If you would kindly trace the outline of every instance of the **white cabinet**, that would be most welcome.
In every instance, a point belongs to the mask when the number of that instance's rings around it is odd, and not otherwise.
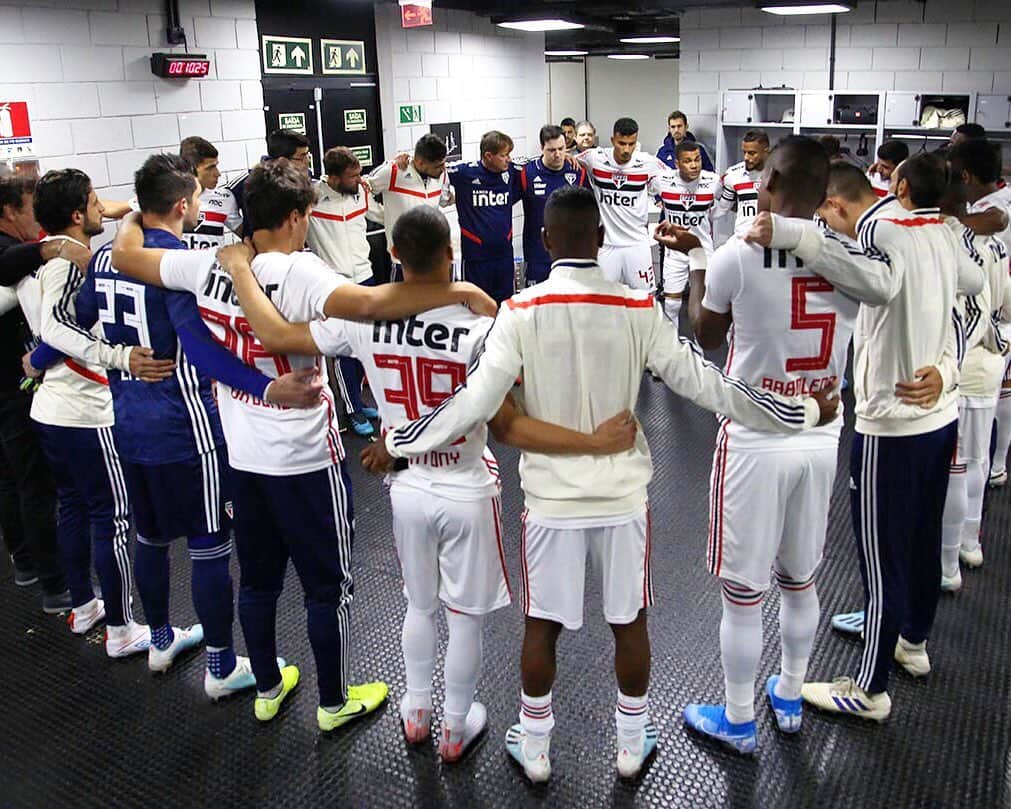
[[[959,109],[964,116],[964,121],[971,121],[976,105],[976,93],[958,94],[922,91],[918,92],[890,91],[886,93],[885,116],[885,129],[904,129],[912,127],[919,128],[924,110],[928,107],[933,107],[941,113],[953,113],[942,118],[940,124],[935,123],[927,126],[939,129],[952,129],[951,120],[956,117]]]
[[[1011,95],[1003,94],[981,95],[977,99],[975,121],[989,131],[997,131],[1011,129]]]
[[[902,127],[919,126],[920,102],[920,94],[913,92],[892,92],[886,94],[885,112],[884,121],[886,127]]]
[[[724,123],[731,124],[745,124],[752,123],[756,116],[756,110],[753,93],[749,91],[728,91],[723,94],[723,101],[722,118]]]
[[[801,97],[801,106],[799,119],[801,127],[817,127],[832,123],[833,115],[833,101],[832,94],[824,91],[803,93]]]

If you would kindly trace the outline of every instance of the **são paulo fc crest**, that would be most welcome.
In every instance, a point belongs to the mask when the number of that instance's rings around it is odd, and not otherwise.
[[[569,185],[574,185],[578,176],[574,173],[565,173],[564,177],[566,181]]]
[[[627,176],[623,173],[618,171],[614,171],[612,175],[612,179],[616,189],[621,189],[626,182]]]
[[[695,193],[686,193],[681,196],[683,207],[687,209],[693,205],[695,201]]]
[[[228,500],[230,501],[226,501],[224,505],[225,511],[229,519],[234,519],[234,514],[233,505],[232,501]]]
[[[501,177],[503,182],[507,184],[509,183],[510,179],[510,171],[506,171],[501,173]]]

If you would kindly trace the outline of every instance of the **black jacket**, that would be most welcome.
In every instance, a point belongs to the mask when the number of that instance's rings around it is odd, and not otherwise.
[[[32,335],[21,308],[17,306],[0,317],[0,397],[18,393],[20,383],[24,375],[22,367],[22,357],[31,347]],[[0,285],[11,286],[44,264],[38,243],[23,244],[16,239],[4,233],[0,233]]]

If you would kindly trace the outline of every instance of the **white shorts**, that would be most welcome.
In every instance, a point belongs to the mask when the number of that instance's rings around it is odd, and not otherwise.
[[[467,614],[482,615],[508,605],[511,599],[505,566],[499,497],[470,501],[450,500],[406,486],[393,485],[390,490],[395,541],[404,581],[404,592],[412,607],[426,613],[436,610],[440,601],[450,609]]]
[[[547,525],[539,524],[534,516],[524,513],[521,543],[522,603],[525,615],[557,622],[572,631],[582,627],[587,558],[601,579],[604,617],[609,624],[623,625],[633,622],[641,610],[653,604],[650,519],[648,507],[614,524],[588,528],[558,528],[559,520]]]
[[[996,412],[996,399],[991,406],[976,406],[967,403],[963,398],[959,400],[958,437],[956,454],[951,471],[964,471],[967,464],[989,461],[991,431]]]
[[[837,466],[837,449],[813,449],[802,451],[760,451],[728,450],[726,436],[722,432],[717,442],[710,484],[710,522],[707,565],[711,574],[758,591],[769,589],[771,568],[794,580],[801,581],[813,576],[822,559],[829,508]]]
[[[665,295],[682,295],[688,283],[690,271],[688,262],[672,262],[666,257],[663,266],[663,285]]]
[[[647,243],[621,247],[603,245],[598,251],[598,263],[606,280],[622,283],[634,289],[644,289],[652,291],[656,288],[653,266],[652,247]]]

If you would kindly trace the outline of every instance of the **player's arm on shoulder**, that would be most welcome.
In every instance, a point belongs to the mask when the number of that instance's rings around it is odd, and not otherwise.
[[[730,250],[724,249],[707,259],[705,254],[690,256],[690,284],[688,312],[693,331],[701,347],[706,350],[714,350],[722,346],[732,324],[732,301],[739,291],[742,282],[740,265]]]
[[[1009,216],[1008,211],[997,206],[993,206],[976,213],[966,214],[960,217],[963,224],[980,236],[994,235],[1001,232],[1007,228],[1009,223]]]
[[[347,283],[339,286],[331,292],[326,302],[323,314],[328,317],[337,317],[356,320],[397,320],[442,306],[457,304],[464,304],[478,314],[493,316],[497,310],[495,302],[474,284],[454,282],[435,284],[386,284],[370,287]]]
[[[605,455],[629,450],[634,446],[638,425],[633,414],[626,410],[601,423],[593,433],[584,433],[532,418],[524,413],[510,392],[493,418],[488,425],[496,439],[502,443],[527,451],[549,454]]]
[[[118,220],[129,214],[132,209],[129,202],[109,200],[101,200],[101,204],[103,208],[103,219],[109,219]]]
[[[163,256],[173,251],[145,247],[140,213],[132,213],[123,219],[113,242],[112,253],[112,263],[116,270],[135,279],[157,286],[163,286],[161,278],[161,264]]]

